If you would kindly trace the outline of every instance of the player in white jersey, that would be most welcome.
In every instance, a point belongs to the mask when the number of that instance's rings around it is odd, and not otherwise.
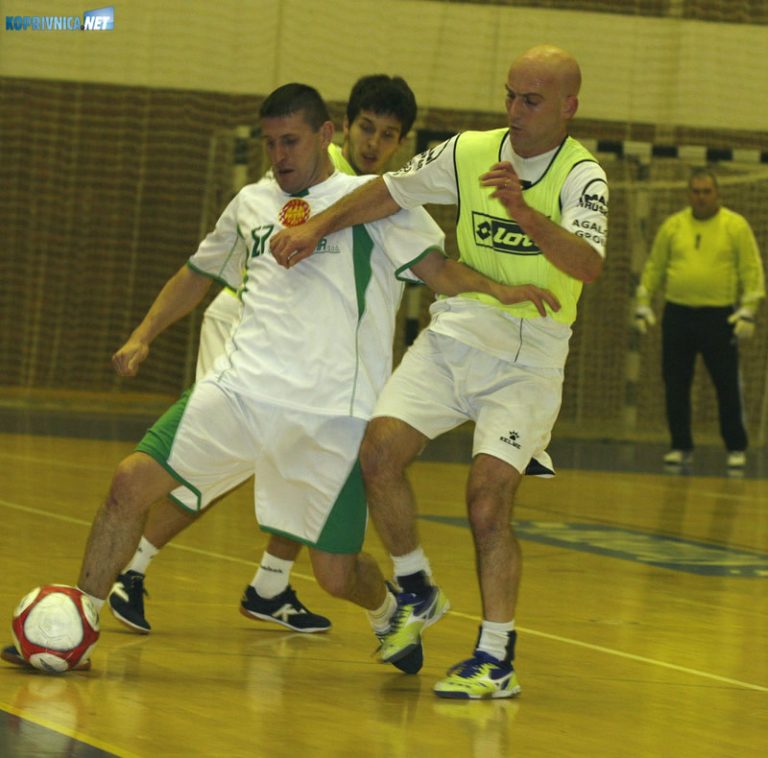
[[[546,447],[560,407],[564,365],[582,283],[594,280],[602,271],[608,195],[605,174],[587,150],[568,135],[568,123],[577,110],[581,75],[576,60],[560,48],[542,44],[525,52],[512,63],[505,83],[508,128],[481,132],[466,132],[419,156],[405,169],[370,183],[300,229],[284,231],[273,240],[272,253],[282,264],[299,269],[319,238],[350,223],[360,223],[427,202],[458,204],[457,236],[461,260],[495,280],[511,284],[527,281],[552,290],[562,307],[543,316],[525,303],[506,307],[476,292],[442,299],[433,305],[431,323],[410,349],[382,392],[360,452],[372,518],[394,561],[397,583],[403,588],[396,617],[382,647],[381,657],[390,660],[420,646],[420,635],[444,603],[442,592],[431,582],[429,564],[419,544],[415,518],[416,508],[405,470],[428,440],[470,419],[475,422],[473,456],[467,487],[467,507],[476,551],[477,567],[484,617],[472,656],[453,667],[435,687],[437,696],[474,699],[512,697],[520,691],[514,666],[515,612],[523,559],[511,524],[513,499],[528,465]]]
[[[177,401],[148,432],[134,451],[117,466],[107,498],[94,517],[77,586],[101,609],[116,575],[136,548],[150,504],[168,494],[184,507],[198,512],[223,493],[255,474],[256,510],[262,527],[307,544],[317,582],[333,596],[347,599],[367,609],[378,638],[387,636],[397,604],[373,558],[361,551],[366,523],[366,503],[356,454],[379,390],[390,372],[394,322],[405,279],[421,280],[446,296],[468,291],[488,294],[504,304],[532,300],[540,312],[559,307],[555,298],[541,287],[500,285],[442,254],[442,232],[421,208],[396,214],[385,220],[332,233],[319,242],[318,254],[297,273],[280,267],[270,252],[273,233],[304,222],[371,177],[348,177],[334,171],[327,152],[334,129],[318,91],[301,84],[288,84],[268,95],[260,110],[261,131],[274,175],[242,190],[227,207],[216,226],[185,265],[167,282],[139,326],[112,358],[117,372],[128,377],[136,374],[157,335],[200,303],[213,279],[235,287],[247,270],[242,290],[243,314],[226,355],[220,356],[211,372]],[[403,672],[414,673],[423,665],[420,646],[392,663]]]
[[[403,78],[374,73],[360,78],[351,89],[343,124],[343,145],[329,145],[329,155],[337,170],[349,175],[382,173],[411,129],[416,116],[415,96]],[[309,633],[327,631],[331,625],[330,620],[307,609],[289,584],[290,574],[301,544],[280,535],[271,534],[258,569],[240,600],[240,612],[248,618],[273,622],[295,631]],[[168,500],[161,500],[152,507],[143,535],[136,552],[113,586],[108,602],[112,614],[128,627],[141,633],[148,633],[151,628],[144,612],[145,576],[151,560],[165,544],[196,520],[196,516],[184,511]],[[225,287],[206,309],[202,323],[196,375],[199,382],[226,348],[226,341],[241,319],[242,303],[235,291]]]

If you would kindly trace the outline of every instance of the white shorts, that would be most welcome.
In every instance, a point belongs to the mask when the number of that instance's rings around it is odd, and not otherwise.
[[[393,417],[404,421],[431,439],[470,420],[475,422],[473,457],[483,452],[505,461],[521,472],[541,476],[552,476],[555,472],[546,450],[561,405],[563,370],[520,366],[488,354],[452,338],[425,329],[409,349],[382,391],[373,413],[374,417]]]
[[[242,302],[231,290],[223,289],[211,302],[204,312],[200,334],[198,356],[196,368],[196,377],[198,381],[203,378],[213,365],[216,359],[225,352],[226,344],[234,328],[240,319],[242,311]]]
[[[149,430],[136,449],[151,456],[182,485],[171,493],[171,498],[186,509],[198,513],[213,500],[254,474],[256,515],[262,529],[332,553],[352,553],[360,551],[365,531],[367,510],[357,452],[367,423],[363,419],[312,414],[241,397],[222,387],[212,379],[205,379],[187,392]]]

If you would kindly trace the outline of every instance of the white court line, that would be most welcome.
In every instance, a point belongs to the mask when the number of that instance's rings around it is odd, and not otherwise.
[[[720,676],[715,674],[625,652],[618,650],[565,637],[518,626],[519,630],[528,634],[572,645],[622,658],[652,665],[704,678],[723,683],[730,684],[761,692],[768,693],[768,687]],[[477,616],[452,610],[448,612],[457,616],[475,621],[482,620]]]
[[[108,475],[113,472],[120,458],[118,457],[112,462],[101,464],[88,464],[74,463],[70,461],[57,459],[51,456],[45,457],[38,457],[5,452],[0,452],[0,458],[7,460],[13,460],[27,463],[43,465],[47,467],[56,467],[67,468],[75,470],[100,471],[104,471]]]
[[[725,684],[733,685],[759,692],[768,693],[768,687],[721,676],[708,672],[690,668],[593,644],[570,638],[552,634],[525,627],[517,627],[520,631],[535,636],[650,665],[676,671]],[[0,507],[6,508],[65,522],[90,527],[90,522],[72,517],[14,503],[0,499]],[[254,561],[240,558],[203,549],[169,543],[167,547],[211,558],[250,566],[254,566]],[[479,616],[451,610],[449,614],[477,622],[482,621]],[[291,575],[305,580],[316,582],[315,577],[294,571]]]

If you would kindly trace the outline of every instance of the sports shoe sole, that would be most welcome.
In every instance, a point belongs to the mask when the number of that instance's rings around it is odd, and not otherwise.
[[[260,621],[277,624],[292,631],[302,633],[321,633],[328,632],[331,627],[314,627],[302,628],[294,626],[284,621],[267,614],[263,614],[253,611],[248,610],[241,605],[239,609],[241,614],[247,618],[256,621]]]
[[[149,634],[151,630],[145,627],[140,626],[124,617],[108,603],[110,611],[115,618],[115,619],[133,631],[143,635]]]
[[[522,690],[519,685],[509,690],[497,690],[491,693],[482,695],[473,695],[467,692],[455,691],[443,691],[433,690],[434,694],[439,697],[449,699],[474,700],[484,700],[510,698],[518,696]]]
[[[411,651],[403,655],[399,656],[394,660],[385,661],[407,675],[415,675],[420,671],[423,665],[423,646],[419,644],[413,647]]]

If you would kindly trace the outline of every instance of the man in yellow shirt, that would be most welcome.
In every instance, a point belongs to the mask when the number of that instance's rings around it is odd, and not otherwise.
[[[637,292],[635,326],[641,334],[656,322],[650,305],[653,294],[663,288],[666,300],[662,320],[662,367],[666,398],[666,410],[672,449],[663,457],[666,464],[678,466],[691,462],[694,447],[691,429],[691,392],[696,356],[700,353],[717,392],[721,436],[726,446],[728,468],[737,469],[745,467],[748,440],[743,418],[737,342],[754,334],[756,309],[765,292],[763,267],[754,235],[745,217],[722,206],[716,175],[708,169],[695,169],[689,181],[689,207],[668,217],[659,228]]]

